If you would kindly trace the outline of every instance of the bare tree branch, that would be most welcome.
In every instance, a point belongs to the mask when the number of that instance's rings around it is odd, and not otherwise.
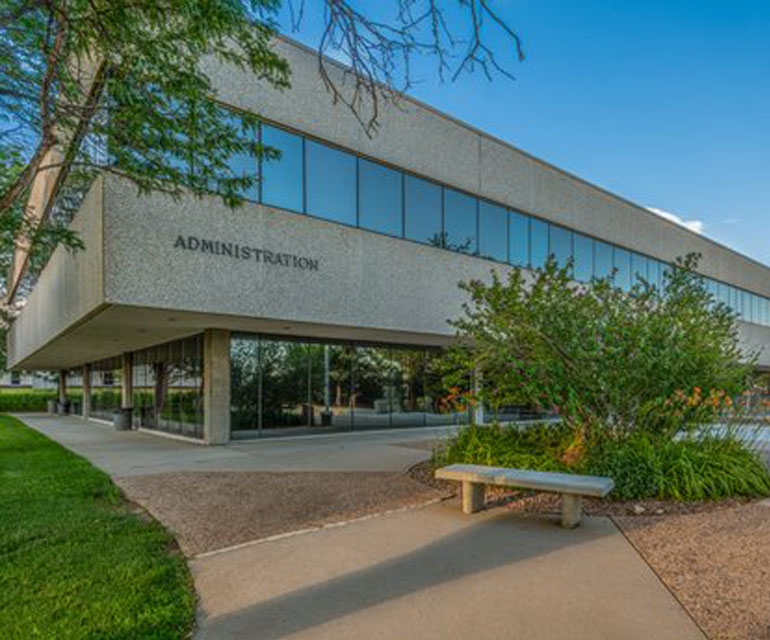
[[[373,10],[360,11],[351,0],[323,0],[324,26],[318,48],[319,72],[334,103],[345,104],[370,137],[377,130],[382,103],[396,103],[413,84],[412,61],[416,56],[430,56],[436,60],[438,74],[442,81],[448,76],[454,81],[461,75],[479,68],[489,80],[497,73],[511,79],[515,78],[490,45],[487,30],[491,27],[504,35],[503,41],[513,52],[515,60],[524,60],[523,42],[517,32],[503,20],[489,0],[456,0],[456,6],[463,15],[457,26],[448,19],[449,3],[444,0],[397,0],[395,18],[385,21],[372,18]],[[289,0],[289,11],[293,30],[299,30],[305,17],[305,0]],[[331,69],[328,56],[339,58],[346,68],[341,71]],[[456,56],[456,49],[464,44],[464,50]]]

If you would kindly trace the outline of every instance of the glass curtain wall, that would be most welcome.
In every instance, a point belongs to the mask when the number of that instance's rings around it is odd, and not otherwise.
[[[121,357],[112,357],[91,364],[91,417],[112,421],[114,412],[120,408],[121,402]]]
[[[614,275],[615,283],[627,291],[641,278],[660,288],[665,284],[664,272],[671,267],[667,263],[591,237],[567,228],[412,174],[400,168],[386,165],[304,135],[263,123],[255,133],[264,145],[280,150],[281,157],[259,162],[256,158],[235,154],[229,161],[236,176],[260,172],[260,186],[243,193],[245,198],[280,208],[484,258],[523,267],[542,268],[550,254],[561,264],[574,259],[574,279],[584,281]],[[746,321],[770,326],[770,299],[713,279],[703,278],[712,293],[725,288],[721,298]]]
[[[134,425],[189,437],[203,438],[203,337],[198,335],[153,347],[133,353],[133,417]]]
[[[333,343],[280,339],[250,334],[237,334],[231,338],[231,425],[235,437],[251,437],[260,435],[372,429],[454,423],[467,420],[467,415],[449,415],[440,413],[439,402],[444,393],[440,378],[431,368],[435,352],[428,349],[347,343]]]

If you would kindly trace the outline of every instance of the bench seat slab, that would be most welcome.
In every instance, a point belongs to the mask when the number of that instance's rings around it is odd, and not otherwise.
[[[590,476],[494,467],[482,465],[454,464],[436,470],[435,477],[441,479],[483,484],[514,487],[559,493],[599,497],[605,497],[614,486],[614,482],[611,478],[594,476]]]

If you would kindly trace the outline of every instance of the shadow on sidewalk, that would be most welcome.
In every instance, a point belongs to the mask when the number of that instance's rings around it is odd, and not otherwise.
[[[261,640],[275,640],[425,589],[557,551],[569,546],[591,543],[617,530],[609,522],[604,526],[586,526],[568,531],[555,525],[556,519],[530,518],[500,514],[438,539],[413,551],[363,569],[329,579],[224,615],[201,620],[202,626],[196,638],[219,639],[230,637],[257,638]],[[312,537],[307,537],[306,544],[312,544]]]

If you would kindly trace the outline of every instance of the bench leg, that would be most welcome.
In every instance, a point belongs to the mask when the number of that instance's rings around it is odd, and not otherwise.
[[[574,528],[580,523],[581,517],[581,497],[573,494],[562,494],[562,516],[561,523],[563,528]]]
[[[464,514],[471,514],[483,509],[485,502],[485,485],[466,481],[462,481],[462,510]]]

